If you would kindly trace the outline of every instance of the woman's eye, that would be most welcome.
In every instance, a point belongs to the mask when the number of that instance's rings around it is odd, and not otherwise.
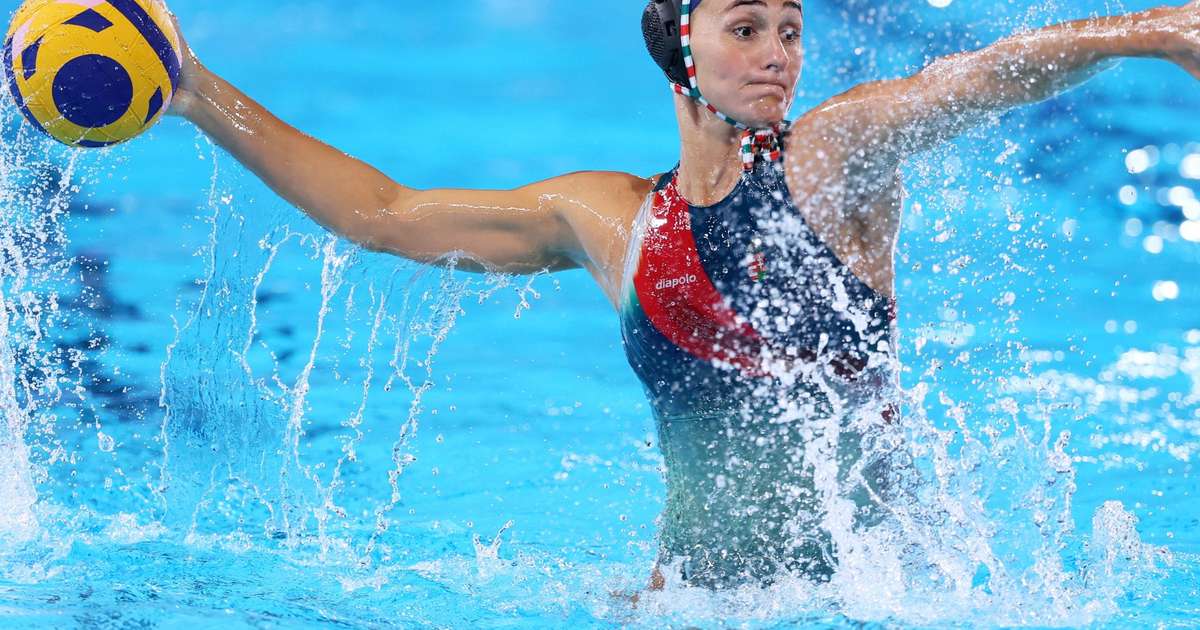
[[[801,36],[800,32],[795,30],[789,30],[784,32],[784,39],[786,42],[793,43],[800,40]]]
[[[734,28],[733,32],[737,37],[742,38],[748,38],[753,36],[754,32],[753,28],[748,26]]]

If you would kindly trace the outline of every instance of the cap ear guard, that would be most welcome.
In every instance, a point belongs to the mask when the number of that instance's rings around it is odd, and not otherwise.
[[[651,57],[673,83],[685,87],[690,85],[680,37],[680,0],[650,0],[643,14],[642,25],[644,40]]]

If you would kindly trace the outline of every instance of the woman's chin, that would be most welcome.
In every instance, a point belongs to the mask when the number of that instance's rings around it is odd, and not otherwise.
[[[765,129],[782,123],[785,119],[786,113],[777,111],[769,114],[754,114],[737,119],[745,125],[755,129]]]
[[[735,118],[747,125],[756,128],[766,128],[780,123],[784,121],[788,112],[788,105],[773,99],[766,99],[755,104],[739,118]]]
[[[791,104],[783,99],[775,98],[760,98],[751,102],[743,101],[739,107],[724,108],[717,101],[712,104],[720,111],[737,121],[752,128],[767,128],[785,121]]]

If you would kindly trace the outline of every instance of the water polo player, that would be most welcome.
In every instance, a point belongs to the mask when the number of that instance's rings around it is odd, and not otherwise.
[[[829,532],[865,518],[889,491],[880,436],[896,425],[890,394],[896,383],[893,257],[903,199],[899,168],[907,157],[949,138],[997,111],[1041,100],[1082,81],[1119,56],[1167,58],[1200,76],[1200,3],[1066,23],[1012,36],[981,50],[942,58],[911,77],[867,83],[832,98],[790,124],[785,121],[801,71],[803,8],[798,0],[653,0],[641,25],[651,54],[670,79],[681,139],[679,165],[651,178],[613,172],[576,172],[511,190],[418,190],[401,185],[375,169],[292,128],[198,63],[189,51],[172,111],[192,121],[287,200],[331,230],[372,250],[432,263],[455,259],[461,269],[514,273],[586,268],[619,313],[626,353],[651,400],[665,458],[668,495],[660,526],[661,556],[656,578],[709,586],[768,581],[781,572],[827,576],[841,551]]]

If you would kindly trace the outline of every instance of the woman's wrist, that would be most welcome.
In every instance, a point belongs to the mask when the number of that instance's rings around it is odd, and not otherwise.
[[[183,76],[173,97],[169,113],[194,121],[193,118],[204,101],[204,93],[213,82],[213,75],[201,64],[193,58],[187,63]]]

